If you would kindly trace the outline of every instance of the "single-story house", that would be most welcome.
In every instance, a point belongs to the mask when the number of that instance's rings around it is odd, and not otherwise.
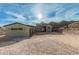
[[[14,37],[21,36],[25,36],[29,37],[32,36],[33,32],[33,26],[29,25],[26,25],[21,23],[15,22],[17,23],[7,24],[9,25],[4,25],[4,26],[6,29],[6,35],[9,36],[13,37],[16,36]]]
[[[47,24],[42,24],[44,25],[38,25],[35,27],[35,31],[38,32],[52,32],[52,26]]]
[[[79,22],[76,22],[72,23],[68,25],[68,29],[72,31],[75,30],[79,30]]]

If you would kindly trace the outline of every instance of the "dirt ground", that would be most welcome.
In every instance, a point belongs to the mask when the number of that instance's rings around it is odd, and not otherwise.
[[[1,37],[0,41],[1,39],[0,44],[0,52],[1,56],[2,54],[7,55],[5,54],[12,55],[18,55],[16,54],[22,55],[26,55],[24,54],[31,55],[70,55],[74,54],[72,55],[79,54],[79,35],[69,34],[54,34],[56,35],[52,34],[46,34],[44,35],[35,35],[29,38],[24,37],[22,38],[7,38],[9,40],[3,40],[6,39],[6,38],[3,38]]]

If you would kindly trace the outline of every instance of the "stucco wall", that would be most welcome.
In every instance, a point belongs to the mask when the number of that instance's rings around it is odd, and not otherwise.
[[[52,32],[52,27],[53,26],[50,25],[46,26],[46,32]]]
[[[6,26],[6,35],[9,36],[30,36],[30,27],[28,26],[23,25],[19,24],[14,24],[12,25]],[[23,30],[11,30],[11,28],[23,28]]]

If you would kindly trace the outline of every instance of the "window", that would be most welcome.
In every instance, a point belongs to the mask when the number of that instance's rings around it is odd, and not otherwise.
[[[23,28],[19,28],[19,30],[23,30]]]
[[[11,30],[23,30],[23,28],[11,28]]]

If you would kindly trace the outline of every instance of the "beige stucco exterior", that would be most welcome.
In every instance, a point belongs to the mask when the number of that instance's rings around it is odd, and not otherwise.
[[[38,32],[52,32],[52,26],[50,25],[40,25],[35,27],[37,28],[35,30]]]
[[[68,24],[68,28],[71,32],[72,31],[76,30],[74,31],[78,30],[79,32],[79,22],[75,22],[73,23],[69,25]]]
[[[46,28],[46,32],[52,32],[52,26],[51,25],[47,25]]]
[[[27,36],[28,37],[32,35],[32,31],[31,33],[32,29],[31,28],[33,27],[23,25],[21,24],[15,23],[17,24],[14,24],[6,26],[5,25],[6,29],[6,35],[9,36]],[[11,30],[11,28],[23,28],[23,30]]]

